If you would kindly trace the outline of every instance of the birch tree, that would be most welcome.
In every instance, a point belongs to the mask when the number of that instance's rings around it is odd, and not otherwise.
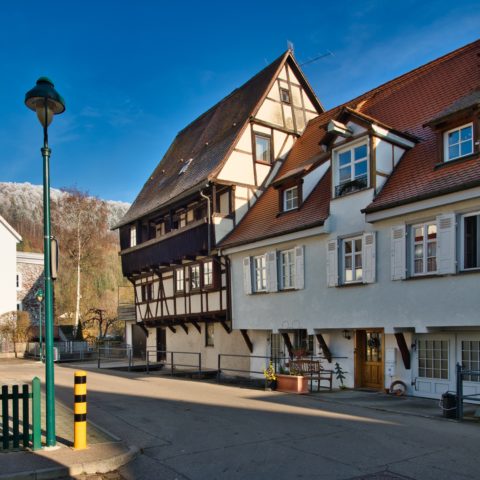
[[[60,265],[60,274],[62,291],[64,298],[62,303],[71,303],[66,299],[74,297],[74,302],[73,306],[75,327],[78,327],[81,315],[83,294],[88,288],[88,284],[84,284],[84,274],[99,268],[103,262],[102,247],[105,243],[105,238],[108,233],[107,218],[108,214],[105,202],[77,190],[73,189],[68,191],[69,195],[64,196],[55,208],[55,223],[61,233],[61,242],[60,246],[61,258],[67,260],[66,265]],[[72,273],[75,279],[72,293],[71,277]]]

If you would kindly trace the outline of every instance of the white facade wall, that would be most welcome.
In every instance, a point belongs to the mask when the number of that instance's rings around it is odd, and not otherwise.
[[[0,216],[0,315],[7,312],[17,310],[17,301],[16,278],[17,269],[16,258],[16,247],[21,239],[20,235]]]
[[[385,350],[395,348],[395,374],[385,368],[384,383],[388,387],[393,380],[403,380],[409,388],[409,393],[434,397],[455,386],[453,368],[460,359],[460,341],[480,336],[480,303],[478,292],[480,272],[412,278],[395,281],[391,280],[391,227],[402,223],[409,225],[420,222],[434,220],[440,214],[473,212],[480,211],[480,200],[474,199],[434,208],[371,224],[366,222],[360,210],[370,203],[374,192],[370,189],[334,200],[331,204],[330,233],[302,238],[230,254],[232,269],[232,298],[233,328],[274,332],[280,330],[307,329],[309,333],[322,332],[334,358],[330,369],[337,360],[347,372],[347,386],[353,386],[354,358],[354,329],[381,328],[385,333]],[[243,288],[243,259],[247,256],[260,255],[272,250],[285,250],[304,244],[305,260],[305,288],[300,290],[246,295]],[[376,232],[376,278],[373,284],[353,284],[334,287],[327,287],[327,242],[331,239],[357,235],[364,232]],[[450,343],[449,380],[433,386],[431,391],[420,391],[417,368],[416,350],[410,346],[420,339],[435,338],[433,332],[441,332]],[[412,367],[409,371],[404,368],[394,332],[404,332],[406,342],[412,355]],[[254,345],[255,351],[266,351],[267,339],[265,334],[262,345]],[[343,337],[343,329],[351,331],[352,339],[348,340]],[[480,390],[479,385],[472,383],[471,388]],[[457,248],[462,243],[458,237]],[[298,235],[309,235],[307,231]]]

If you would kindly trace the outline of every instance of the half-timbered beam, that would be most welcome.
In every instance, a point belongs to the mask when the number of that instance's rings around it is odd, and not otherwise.
[[[176,330],[173,326],[169,325],[168,324],[168,328],[173,332],[171,333],[176,333]]]
[[[241,329],[240,331],[244,340],[246,344],[248,349],[249,349],[250,353],[253,353],[253,344],[248,334],[248,331],[245,329]]]
[[[183,323],[178,324],[180,325],[187,335],[188,335],[188,329],[187,325],[186,325]]]
[[[317,332],[316,337],[318,342],[322,350],[325,357],[330,364],[332,360],[332,355],[330,350],[324,339],[322,334]]]
[[[405,369],[409,370],[411,367],[410,357],[410,353],[404,336],[403,333],[395,333],[395,337],[400,351]]]
[[[232,331],[231,327],[224,321],[220,321],[221,324],[227,333],[230,334]]]
[[[289,355],[290,358],[293,358],[293,346],[292,344],[289,336],[288,333],[284,332],[281,333],[281,334],[283,338],[285,345],[287,348]]]
[[[201,328],[199,324],[195,321],[192,320],[190,323],[197,329],[198,333],[201,333]]]
[[[143,322],[137,322],[136,325],[138,325],[144,332],[146,336],[147,338],[149,334],[149,333],[148,329],[146,327]]]

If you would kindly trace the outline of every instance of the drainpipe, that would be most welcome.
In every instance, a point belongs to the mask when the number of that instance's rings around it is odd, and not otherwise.
[[[200,189],[200,196],[205,199],[207,200],[207,214],[208,220],[207,218],[208,224],[208,256],[210,256],[211,250],[211,202],[210,197],[204,194],[202,189],[201,191]]]

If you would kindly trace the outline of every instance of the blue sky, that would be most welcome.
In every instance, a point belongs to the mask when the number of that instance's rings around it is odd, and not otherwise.
[[[288,40],[294,43],[296,57],[301,63],[329,51],[334,54],[304,67],[304,72],[325,107],[330,108],[384,82],[480,37],[480,12],[478,1],[388,1],[384,0],[337,2],[303,1],[249,2],[164,2],[151,0],[41,1],[1,2],[0,58],[4,73],[0,79],[2,110],[0,181],[42,183],[40,150],[42,135],[36,116],[23,105],[24,96],[39,76],[48,75],[67,102],[67,112],[55,118],[50,128],[51,164],[51,182],[54,187],[73,186],[106,199],[133,201],[135,197],[179,130],[286,50]]]

